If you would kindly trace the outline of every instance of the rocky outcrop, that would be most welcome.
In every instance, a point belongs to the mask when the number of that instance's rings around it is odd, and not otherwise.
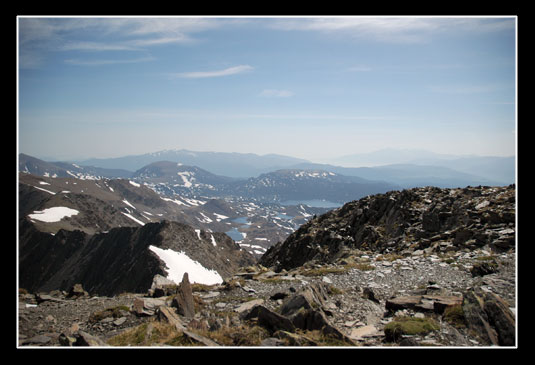
[[[215,271],[223,278],[231,276],[240,266],[245,266],[254,262],[254,258],[223,233],[208,234],[203,231],[196,232],[192,227],[175,222],[165,221],[147,224],[141,227],[127,227],[115,228],[106,233],[97,234],[92,236],[80,231],[69,231],[61,230],[54,236],[39,231],[27,220],[21,226],[21,235],[19,243],[19,270],[20,286],[31,292],[39,291],[68,290],[75,284],[80,283],[90,294],[113,295],[123,292],[146,292],[151,286],[155,275],[167,276],[169,267],[148,246],[153,246],[183,253],[207,269]],[[213,245],[211,237],[215,237],[218,243],[217,247]]]
[[[466,248],[471,249],[486,246],[493,250],[503,252],[515,247],[515,186],[511,185],[506,187],[470,187],[455,189],[442,189],[433,187],[417,188],[370,196],[354,201],[311,220],[289,236],[285,241],[270,248],[259,261],[264,266],[273,267],[278,270],[295,268],[313,260],[319,263],[330,263],[343,256],[350,249],[360,249],[383,253],[398,253],[403,254],[441,252]]]

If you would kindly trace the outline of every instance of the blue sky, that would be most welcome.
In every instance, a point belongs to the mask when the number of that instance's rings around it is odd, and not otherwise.
[[[92,157],[113,157],[172,149],[230,152],[277,153],[323,162],[342,155],[369,152],[385,148],[424,149],[438,153],[510,156],[515,154],[516,107],[516,17],[289,17],[84,17],[80,18],[20,17],[18,21],[18,120],[19,152],[51,159],[80,159]]]

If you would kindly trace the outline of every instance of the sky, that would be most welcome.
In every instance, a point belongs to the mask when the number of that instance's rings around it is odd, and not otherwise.
[[[266,154],[274,153],[323,162],[335,157],[390,148],[427,150],[435,153],[510,156],[516,154],[516,21],[516,17],[373,17],[351,16],[321,17],[213,17],[21,17],[17,18],[18,152],[49,160],[76,160],[141,154],[169,149]]]

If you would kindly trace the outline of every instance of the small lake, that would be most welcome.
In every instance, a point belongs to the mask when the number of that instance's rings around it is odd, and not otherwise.
[[[227,235],[235,241],[240,241],[244,239],[244,235],[235,228],[232,229],[232,230],[225,232]]]
[[[231,221],[233,222],[240,223],[244,225],[245,225],[249,224],[248,219],[247,217],[238,217],[240,218],[236,218]]]
[[[344,204],[329,201],[321,199],[314,199],[312,200],[290,200],[282,202],[281,201],[281,205],[297,205],[302,204],[307,205],[311,207],[330,208],[337,208],[343,205]]]
[[[275,216],[284,220],[290,220],[294,218],[294,217],[288,215],[283,213],[280,213]]]

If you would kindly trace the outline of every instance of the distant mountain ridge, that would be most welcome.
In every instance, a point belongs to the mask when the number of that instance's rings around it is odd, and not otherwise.
[[[101,159],[91,159],[79,162],[80,165],[88,165],[111,169],[120,168],[132,171],[138,170],[149,164],[160,161],[168,161],[192,166],[196,166],[209,171],[213,174],[241,178],[256,176],[261,173],[283,168],[298,163],[308,162],[307,160],[286,156],[274,154],[260,155],[249,153],[205,152],[183,150],[167,150],[139,155],[134,155],[115,158]]]
[[[487,156],[465,155],[439,154],[424,150],[412,149],[398,149],[386,148],[374,152],[355,154],[343,156],[333,160],[334,164],[340,164],[349,167],[383,167],[387,165],[411,165],[441,167],[451,169],[458,172],[477,176],[486,180],[504,185],[510,184],[515,182],[515,156]]]
[[[68,164],[53,162],[49,162],[57,167],[75,174],[99,175],[107,177],[119,177],[128,178],[136,171],[154,162],[167,161],[198,167],[216,175],[243,179],[257,177],[261,174],[286,169],[314,169],[325,170],[348,176],[356,176],[371,180],[381,180],[407,188],[419,186],[431,185],[441,187],[449,187],[475,185],[506,185],[516,182],[516,157],[461,155],[439,154],[423,150],[407,150],[390,148],[373,152],[343,156],[332,160],[334,164],[322,164],[287,156],[272,154],[262,155],[238,153],[202,152],[183,150],[167,150],[144,154],[104,159],[93,159],[82,161],[72,161]],[[84,171],[77,171],[76,166],[80,167]]]

